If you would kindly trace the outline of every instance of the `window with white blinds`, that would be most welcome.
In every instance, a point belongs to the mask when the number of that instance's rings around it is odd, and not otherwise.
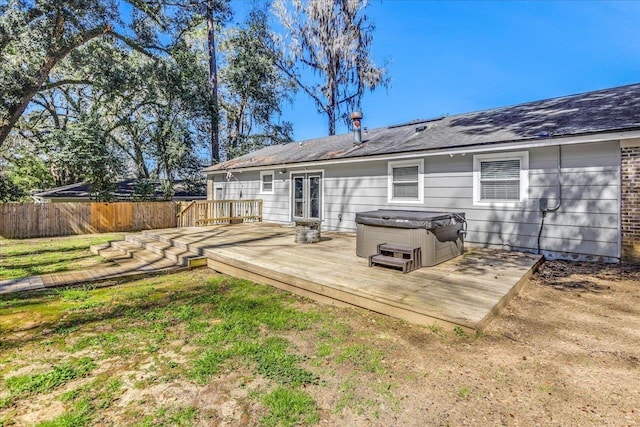
[[[474,156],[474,201],[477,204],[490,203],[511,203],[523,201],[528,184],[528,153],[524,152],[495,155],[480,155]]]
[[[423,162],[421,161],[409,161],[389,162],[389,202],[396,203],[407,203],[422,202],[423,198]]]
[[[260,191],[263,194],[273,194],[274,190],[273,186],[274,184],[274,171],[260,171],[260,180],[261,184]]]
[[[520,201],[520,159],[510,159],[512,160],[480,161],[480,189],[481,193],[480,200],[499,200]]]

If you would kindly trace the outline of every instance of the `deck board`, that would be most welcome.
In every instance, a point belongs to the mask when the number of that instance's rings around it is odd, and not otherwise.
[[[205,255],[209,260],[209,266],[224,273],[259,281],[318,300],[343,305],[355,305],[417,323],[459,326],[470,331],[480,331],[520,289],[540,260],[541,256],[503,251],[474,249],[457,258],[432,267],[426,267],[404,274],[399,270],[380,267],[368,267],[368,259],[355,256],[355,235],[351,233],[325,233],[321,242],[313,244],[295,244],[293,229],[274,225],[253,223],[236,225],[157,230],[144,232],[167,241],[187,246],[189,250]]]

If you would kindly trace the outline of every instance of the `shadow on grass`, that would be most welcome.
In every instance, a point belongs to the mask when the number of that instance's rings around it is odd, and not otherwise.
[[[64,253],[68,252],[89,251],[89,245],[79,245],[71,247],[59,248],[54,247],[50,248],[45,248],[34,250],[32,246],[25,243],[20,243],[20,245],[27,245],[24,250],[18,251],[11,251],[6,254],[7,257],[35,256],[53,253]]]
[[[39,272],[40,270],[33,267],[45,267],[54,265],[62,263],[65,263],[77,261],[90,258],[99,257],[93,254],[88,254],[88,255],[65,258],[45,261],[41,260],[34,260],[33,262],[25,263],[18,263],[12,262],[8,265],[2,265],[3,268],[7,270],[18,270],[23,269],[28,271]]]
[[[203,285],[203,286],[186,290],[166,289],[154,289],[154,293],[160,294],[158,298],[149,299],[147,294],[135,295],[139,288],[134,288],[123,290],[123,300],[119,300],[116,292],[106,300],[113,304],[107,307],[88,311],[71,311],[61,312],[60,317],[35,324],[26,328],[22,328],[16,331],[3,331],[4,338],[0,342],[0,351],[10,350],[42,339],[54,334],[58,331],[79,329],[83,326],[99,322],[104,322],[121,319],[140,319],[146,311],[153,309],[164,308],[168,306],[187,302],[198,303],[197,299],[212,292],[211,286]],[[59,295],[60,290],[64,288],[33,291],[29,293],[0,297],[0,310],[14,310],[19,308],[27,311],[31,305],[35,313],[38,305],[51,304]],[[139,280],[139,277],[112,282],[111,286],[119,286]],[[29,334],[17,334],[24,332],[33,332]],[[12,337],[6,337],[11,333]]]

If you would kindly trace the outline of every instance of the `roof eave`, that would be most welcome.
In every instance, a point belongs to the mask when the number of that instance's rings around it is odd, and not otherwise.
[[[405,159],[409,158],[447,154],[470,153],[510,150],[548,146],[578,144],[640,138],[640,127],[630,129],[601,131],[542,138],[533,138],[517,140],[494,141],[472,144],[418,150],[404,151],[377,155],[359,156],[302,162],[282,163],[283,162],[255,166],[233,167],[211,170],[204,169],[200,172],[206,174],[221,174],[232,170],[237,172],[278,168],[306,167],[332,164],[351,163],[381,160]]]

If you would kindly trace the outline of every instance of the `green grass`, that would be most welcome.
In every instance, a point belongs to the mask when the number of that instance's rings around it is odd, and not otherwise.
[[[454,333],[457,337],[464,338],[468,337],[467,333],[459,326],[455,326],[453,330]]]
[[[146,360],[148,376],[130,379],[129,387],[145,388],[158,383],[185,379],[204,386],[216,375],[243,367],[281,390],[263,403],[261,392],[253,399],[275,410],[266,416],[265,423],[273,425],[289,425],[292,418],[304,423],[313,423],[315,403],[311,397],[300,390],[304,387],[321,383],[319,376],[310,369],[311,364],[283,334],[304,332],[314,325],[322,325],[324,331],[337,322],[332,317],[320,315],[317,311],[304,311],[293,308],[291,304],[295,299],[285,293],[247,281],[215,275],[205,281],[195,282],[189,273],[138,279],[131,284],[107,288],[82,287],[50,290],[0,297],[0,325],[4,332],[25,331],[0,343],[0,351],[16,351],[24,340],[41,340],[40,335],[45,330],[47,346],[70,360],[58,363],[51,371],[32,375],[10,376],[3,383],[12,395],[2,406],[9,407],[34,394],[54,393],[60,386],[88,374],[105,359],[129,362],[134,370],[138,360]],[[63,403],[68,409],[61,415],[41,425],[85,425],[93,423],[121,392],[124,379],[101,374],[83,387],[68,390],[53,397]],[[140,425],[190,425],[194,418],[207,417],[193,408],[166,407],[135,417]],[[197,350],[187,355],[187,360],[177,363],[163,354],[176,339],[188,340]],[[283,411],[277,403],[290,398],[296,405],[291,412]],[[77,357],[89,353],[93,359]],[[38,319],[41,323],[34,325],[33,319]]]
[[[262,401],[269,410],[269,414],[261,420],[263,425],[270,426],[291,426],[304,424],[309,425],[317,423],[319,419],[316,403],[311,396],[304,392],[283,387],[279,387],[274,390],[263,397]]]
[[[103,262],[102,258],[91,253],[89,249],[91,245],[101,244],[113,240],[120,240],[124,238],[124,234],[116,233],[102,234],[44,239],[4,240],[0,241],[0,280],[15,279],[44,274],[82,269],[84,265],[97,265]]]
[[[72,379],[86,375],[96,366],[91,359],[84,357],[72,363],[66,363],[61,365],[55,366],[52,371],[39,374],[13,376],[5,380],[5,385],[10,392],[14,395],[29,395],[46,392],[63,384]]]
[[[140,427],[158,427],[162,426],[171,427],[177,426],[178,427],[192,426],[200,414],[199,409],[193,406],[189,406],[187,407],[161,407],[152,415],[147,415],[139,422],[133,425]]]
[[[286,384],[296,386],[315,384],[319,384],[319,378],[308,370],[299,367],[298,364],[301,360],[301,357],[287,352],[289,345],[287,341],[276,338],[269,338],[251,348],[248,354],[252,360],[256,363],[257,371],[265,377],[273,380],[280,384]]]
[[[42,394],[47,393],[76,378],[87,376],[97,365],[89,357],[84,357],[74,361],[61,364],[56,366],[51,370],[43,373],[12,376],[4,380],[4,385],[9,393],[9,397],[4,400],[2,407],[8,406],[17,399],[31,396],[37,394]]]
[[[41,422],[37,424],[37,427],[82,427],[90,424],[94,414],[94,410],[89,402],[84,401],[74,404],[72,408],[61,415],[51,420]]]
[[[460,397],[464,399],[468,397],[470,393],[470,390],[466,387],[461,387],[458,391],[459,398]]]
[[[356,396],[356,390],[359,384],[354,378],[349,377],[342,382],[340,386],[340,392],[341,394],[336,405],[335,410],[336,413],[341,413],[344,409],[349,408],[355,408],[358,404],[358,400]],[[355,412],[358,413],[357,409]]]
[[[80,301],[84,302],[91,296],[90,293],[91,287],[85,286],[78,288],[63,288],[58,291],[61,299],[65,301]]]
[[[383,353],[364,344],[356,344],[354,345],[345,346],[337,358],[337,363],[348,363],[356,368],[366,372],[381,374],[387,372],[382,363]]]
[[[41,422],[36,426],[43,427],[78,427],[92,424],[95,418],[97,418],[99,411],[109,408],[118,396],[122,386],[122,381],[119,377],[112,378],[106,375],[102,374],[93,381],[78,389],[71,390],[60,395],[59,400],[69,403],[69,409],[59,416],[53,419]]]
[[[302,358],[289,352],[290,343],[285,339],[276,337],[262,338],[260,332],[261,328],[267,327],[274,331],[291,330],[305,330],[317,316],[291,309],[284,305],[283,294],[265,293],[264,288],[246,281],[237,281],[235,288],[228,297],[217,302],[215,313],[219,315],[222,321],[211,327],[201,341],[207,349],[193,365],[191,377],[199,383],[204,383],[212,376],[218,373],[228,359],[241,358],[254,364],[258,373],[281,384],[290,384],[297,386],[318,383],[318,377],[298,365]]]
[[[255,382],[257,389],[247,388],[246,407],[257,408],[264,417],[252,419],[251,424],[280,425],[305,425],[317,423],[319,414],[312,394],[331,382],[337,366],[354,372],[351,391],[356,400],[352,401],[345,395],[344,406],[371,413],[379,409],[362,395],[370,387],[364,376],[385,374],[384,353],[362,339],[337,314],[301,304],[301,300],[269,287],[203,270],[195,270],[171,275],[150,277],[111,287],[52,289],[0,297],[1,354],[0,387],[11,391],[9,397],[1,395],[0,424],[11,424],[14,412],[25,405],[31,395],[44,396],[38,400],[57,400],[66,410],[41,425],[90,425],[100,420],[105,410],[120,411],[121,421],[136,425],[186,425],[206,423],[217,415],[186,401],[170,406],[151,397],[144,401],[134,401],[129,407],[114,409],[113,403],[126,391],[142,396],[145,388],[159,386],[172,391],[176,382],[189,382],[195,387],[207,390],[220,379],[240,374],[239,387],[250,387]],[[55,368],[37,374],[12,376],[12,371],[26,367],[22,354],[41,362],[44,356]],[[377,393],[388,401],[392,401],[393,389],[386,385]]]

